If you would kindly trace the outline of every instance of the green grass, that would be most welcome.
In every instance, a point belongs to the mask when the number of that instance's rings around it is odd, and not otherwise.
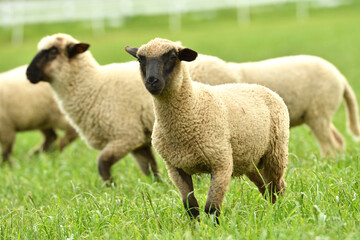
[[[0,169],[0,239],[7,239],[360,239],[360,184],[359,144],[353,141],[346,131],[345,109],[342,105],[334,118],[334,123],[345,136],[347,143],[346,153],[336,158],[320,158],[317,144],[311,132],[304,126],[292,129],[289,149],[290,153],[288,170],[286,174],[287,188],[286,196],[273,205],[262,198],[254,185],[246,179],[233,179],[229,190],[224,200],[220,226],[214,226],[211,219],[201,212],[201,223],[190,223],[182,206],[179,194],[169,179],[162,160],[158,158],[163,181],[159,183],[152,178],[144,176],[129,156],[112,167],[117,187],[105,188],[97,172],[96,159],[99,151],[89,150],[82,141],[77,140],[62,153],[42,154],[28,157],[28,152],[41,141],[41,135],[35,132],[18,134],[13,156],[14,168],[6,166]],[[198,14],[190,13],[183,16],[182,31],[169,32],[167,16],[151,17],[139,17],[126,20],[126,24],[120,28],[107,28],[104,35],[94,36],[90,25],[85,23],[57,24],[25,26],[25,44],[12,46],[9,42],[11,31],[0,28],[0,72],[30,62],[36,51],[36,44],[43,35],[66,31],[80,40],[91,44],[91,51],[101,64],[133,60],[123,49],[125,45],[138,46],[158,36],[181,41],[185,45],[202,53],[215,55],[230,61],[251,61],[286,55],[309,54],[321,56],[335,64],[348,79],[356,94],[360,97],[360,4],[354,4],[333,9],[311,9],[309,19],[300,21],[296,19],[294,6],[271,7],[271,11],[253,10],[251,25],[236,25],[236,10],[226,10],[208,14]],[[195,189],[200,206],[204,207],[210,179],[207,175],[194,177]]]

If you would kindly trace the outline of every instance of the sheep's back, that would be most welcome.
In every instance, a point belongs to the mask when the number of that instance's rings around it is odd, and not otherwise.
[[[14,130],[21,131],[42,128],[47,128],[52,126],[54,122],[56,122],[63,117],[59,109],[51,91],[50,86],[46,83],[31,84],[26,78],[25,74],[27,66],[22,66],[4,73],[0,74],[0,114],[4,120],[5,117],[13,125]]]
[[[321,58],[313,56],[299,55],[301,56],[291,56],[271,59],[257,62],[243,63],[229,63],[229,66],[236,70],[241,77],[242,82],[259,84],[267,87],[280,95],[283,99],[289,110],[291,126],[295,126],[303,123],[307,112],[314,110],[318,111],[322,111],[327,115],[327,111],[332,111],[337,108],[341,101],[345,86],[344,81],[346,81],[339,71],[333,65]]]
[[[228,67],[226,62],[216,57],[212,56],[203,55],[199,55],[195,60],[191,62],[187,62],[188,69],[192,80],[198,82],[208,84],[213,86],[221,84],[230,83],[235,83],[239,82],[239,76],[232,69]]]

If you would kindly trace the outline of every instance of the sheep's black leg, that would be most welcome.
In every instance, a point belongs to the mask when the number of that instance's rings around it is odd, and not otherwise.
[[[146,145],[148,146],[143,146],[134,150],[132,153],[132,154],[136,160],[141,170],[145,175],[149,175],[150,173],[149,169],[151,169],[155,176],[156,177],[160,176],[159,175],[157,164],[151,149],[151,145]]]
[[[191,219],[198,219],[199,213],[199,206],[194,194],[194,191],[192,177],[183,170],[179,168],[177,168],[171,165],[167,162],[165,161],[166,166],[170,177],[171,179],[178,189],[182,197],[183,203],[184,206]]]
[[[44,152],[48,152],[53,142],[56,141],[57,137],[57,135],[53,128],[49,128],[51,129],[42,129],[41,131],[45,137],[45,140],[43,144],[42,143],[42,148]]]
[[[184,193],[183,198],[183,203],[184,207],[189,215],[191,219],[197,218],[199,215],[199,206],[194,194],[194,192],[193,183],[191,175],[187,174],[186,172],[179,168],[176,168],[177,171],[181,179],[187,186],[188,190],[186,196]]]
[[[220,205],[213,203],[215,204],[207,205],[205,207],[205,213],[210,214],[208,215],[213,214],[215,214],[215,218],[216,224],[220,224],[219,219],[220,214],[221,210],[221,206],[218,206]]]
[[[266,188],[266,184],[265,179],[262,172],[264,171],[261,168],[258,173],[257,171],[256,171],[248,173],[246,175],[258,188],[259,192],[263,195],[265,194]]]
[[[275,203],[277,199],[277,195],[281,195],[285,193],[285,185],[284,175],[287,163],[288,162],[287,157],[288,157],[287,153],[288,149],[287,148],[287,144],[277,146],[276,154],[271,154],[267,155],[264,164],[264,168],[262,173],[266,182],[269,195],[269,202]]]
[[[2,164],[7,163],[5,162],[9,163],[10,167],[11,165],[10,157],[11,151],[9,152],[10,151],[6,151],[2,153],[2,160],[3,160]]]
[[[110,170],[112,166],[114,163],[114,159],[108,159],[104,160],[104,158],[100,159],[99,157],[98,165],[98,169],[99,173],[104,181],[108,187],[113,183],[113,179],[111,175]]]
[[[263,170],[260,171],[262,177],[260,176],[258,172],[248,173],[246,175],[258,188],[260,192],[265,198],[265,199],[269,199],[272,203],[275,203],[276,199],[275,193],[276,194],[277,193],[276,189],[281,189],[285,186],[275,178],[273,178],[269,180],[269,174],[265,175]],[[273,181],[277,182],[276,183],[275,186]]]
[[[49,129],[41,129],[41,132],[44,136],[44,142],[40,144],[31,151],[30,155],[34,154],[38,154],[40,151],[49,152],[50,148],[52,144],[57,138],[56,132],[52,129],[51,128]]]
[[[98,169],[99,173],[104,181],[105,181],[107,186],[109,187],[113,181],[110,170],[111,170],[112,165],[116,163],[119,159],[121,159],[127,155],[130,151],[131,146],[135,145],[125,141],[119,140],[118,141],[114,141],[107,144],[105,148],[103,149],[98,158]]]

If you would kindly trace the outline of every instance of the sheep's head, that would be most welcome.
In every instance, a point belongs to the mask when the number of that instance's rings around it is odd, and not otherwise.
[[[169,40],[157,38],[144,45],[139,48],[136,48],[127,46],[125,49],[128,53],[137,58],[140,64],[140,71],[146,87],[149,92],[154,95],[158,95],[162,93],[165,87],[169,85],[170,81],[174,78],[174,75],[179,71],[180,61],[191,61],[195,60],[197,56],[197,52],[188,48],[184,48],[177,43],[169,41]]]
[[[65,64],[69,64],[81,53],[85,52],[89,48],[89,44],[84,43],[80,43],[76,40],[70,36],[66,34],[55,34],[53,35],[44,37],[38,44],[38,52],[33,59],[29,65],[26,72],[27,77],[32,83],[36,83],[40,81],[46,81],[51,82],[53,76],[54,70],[61,71]]]

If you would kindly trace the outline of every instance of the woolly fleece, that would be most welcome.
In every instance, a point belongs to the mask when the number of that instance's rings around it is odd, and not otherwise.
[[[266,60],[258,62],[240,63],[227,63],[217,57],[202,55],[197,60],[189,63],[189,70],[193,80],[201,82],[205,81],[213,85],[217,85],[220,78],[223,83],[232,83],[236,82],[260,84],[269,88],[279,94],[283,99],[288,108],[290,117],[290,126],[293,127],[303,124],[308,125],[315,135],[320,146],[323,155],[331,155],[337,150],[342,152],[345,146],[345,142],[342,136],[331,122],[334,114],[338,108],[343,98],[347,106],[348,122],[349,128],[355,137],[360,137],[360,130],[358,116],[358,106],[355,94],[345,78],[334,65],[319,57],[303,55],[283,57]]]
[[[47,151],[51,143],[57,138],[54,129],[61,129],[67,132],[60,142],[60,148],[63,149],[66,144],[74,140],[77,136],[76,132],[70,125],[63,114],[60,110],[55,100],[49,85],[46,83],[41,83],[37,85],[31,84],[26,78],[25,74],[27,66],[22,66],[0,74],[0,141],[2,145],[3,159],[6,160],[11,152],[15,138],[16,132],[20,131],[37,130],[41,130],[45,136],[45,141],[42,146],[43,150]]]
[[[260,191],[264,194],[264,184],[258,174],[256,168],[260,168],[266,183],[272,182],[278,191],[283,190],[285,183],[283,178],[288,158],[289,118],[286,106],[281,98],[269,89],[258,85],[240,84],[230,84],[218,86],[211,86],[191,81],[186,65],[182,62],[178,62],[168,80],[169,83],[161,94],[153,96],[155,115],[155,122],[152,137],[154,147],[164,160],[170,177],[181,193],[185,208],[198,207],[193,191],[191,175],[197,173],[211,173],[211,183],[206,204],[205,211],[211,213],[220,208],[224,195],[228,188],[231,176],[237,176],[245,174],[258,186]],[[178,44],[162,39],[155,39],[140,47],[137,54],[142,56],[159,57],[166,53],[171,49],[181,50]],[[197,211],[186,209],[194,216],[198,215]]]
[[[89,51],[77,55],[69,60],[66,51],[66,46],[80,42],[65,34],[57,34],[43,38],[37,47],[39,51],[55,47],[60,51],[60,55],[43,70],[50,79],[50,84],[61,107],[67,115],[88,146],[102,151],[98,159],[99,171],[104,180],[111,180],[110,166],[131,152],[145,174],[149,174],[149,164],[154,173],[158,173],[155,161],[150,149],[151,135],[154,118],[151,97],[143,87],[136,62],[112,64],[102,66],[98,64]]]

